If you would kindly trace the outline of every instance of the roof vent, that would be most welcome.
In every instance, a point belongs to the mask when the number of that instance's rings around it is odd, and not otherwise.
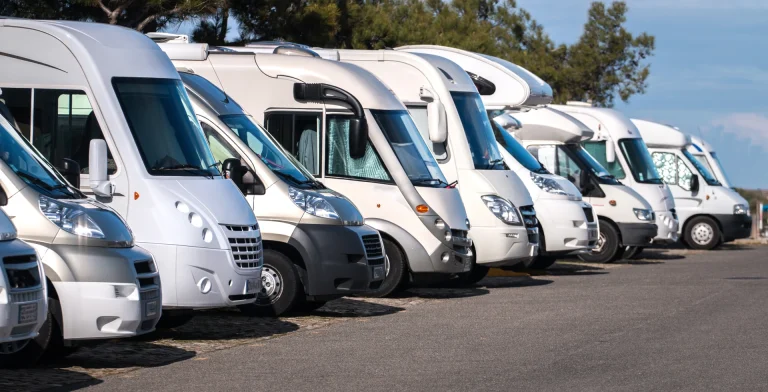
[[[190,43],[189,35],[168,33],[156,32],[152,32],[145,35],[154,41],[154,42],[159,43]]]
[[[273,54],[278,54],[292,56],[315,57],[320,57],[319,54],[307,48],[296,46],[289,46],[285,45],[283,46],[279,46],[274,49]]]

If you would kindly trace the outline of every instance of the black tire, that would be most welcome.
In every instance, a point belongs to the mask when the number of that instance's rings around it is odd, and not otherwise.
[[[632,246],[627,246],[625,250],[623,257],[626,259],[630,259],[634,258],[640,254],[644,249],[644,247]]]
[[[305,301],[306,297],[296,268],[291,260],[283,254],[273,249],[264,249],[264,263],[262,277],[262,289],[254,303],[237,306],[241,311],[250,316],[262,316],[273,317],[280,316],[292,310]]]
[[[705,216],[698,216],[690,220],[686,225],[684,235],[685,244],[691,249],[704,250],[711,250],[718,246],[721,242],[722,234],[717,223],[712,218]]]
[[[195,314],[194,310],[181,309],[177,310],[176,309],[170,310],[163,311],[161,317],[156,325],[156,329],[171,329],[180,327],[186,324],[194,318]]]
[[[546,269],[553,265],[557,260],[557,258],[553,256],[539,255],[534,260],[530,265],[528,269],[533,269],[542,270]]]
[[[400,290],[405,288],[407,275],[407,265],[405,256],[397,244],[385,237],[383,239],[384,247],[389,268],[383,281],[379,288],[367,292],[362,296],[379,298],[388,296]]]
[[[599,235],[603,240],[602,247],[597,251],[593,250],[591,253],[578,255],[579,259],[586,262],[597,263],[609,263],[615,261],[617,256],[622,257],[624,248],[620,243],[620,237],[617,229],[612,224],[605,220],[600,219],[599,223],[600,231]]]

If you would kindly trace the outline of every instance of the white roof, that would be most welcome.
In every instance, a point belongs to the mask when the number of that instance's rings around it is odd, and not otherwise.
[[[702,151],[705,151],[710,153],[715,152],[715,151],[714,147],[704,140],[698,137],[691,135],[689,135],[691,140],[692,146]]]
[[[691,144],[691,140],[689,136],[669,125],[662,124],[645,120],[636,119],[632,119],[632,121],[640,132],[645,142],[648,147],[671,148],[683,148]]]
[[[522,126],[519,130],[515,131],[515,136],[522,140],[537,140],[558,141],[564,143],[572,143],[590,139],[593,135],[593,131],[584,124],[566,113],[547,107],[539,107],[527,111],[517,112],[510,112],[508,113],[521,122]]]
[[[592,140],[617,140],[632,138],[642,138],[635,125],[631,122],[629,118],[622,113],[614,109],[594,107],[590,105],[581,103],[572,104],[566,105],[548,105],[548,107],[567,113],[579,120],[589,127],[594,133]]]

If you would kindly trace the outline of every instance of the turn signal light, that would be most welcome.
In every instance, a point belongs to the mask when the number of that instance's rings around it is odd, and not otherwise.
[[[612,206],[616,206],[617,204],[618,203],[614,200],[610,200],[609,203]]]
[[[140,196],[138,192],[134,192],[134,200],[137,200]]]
[[[417,205],[416,207],[416,211],[419,213],[425,213],[429,212],[429,207],[426,205]]]

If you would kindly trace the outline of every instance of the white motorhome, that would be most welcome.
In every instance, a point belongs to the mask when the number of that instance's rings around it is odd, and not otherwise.
[[[38,336],[38,332],[46,320],[47,310],[46,282],[42,267],[33,248],[17,238],[17,233],[13,224],[5,213],[0,210],[0,367],[19,366],[29,366],[35,358],[21,358],[13,354],[20,352],[31,340]],[[0,188],[0,206],[7,206],[7,195]]]
[[[366,224],[381,232],[385,251],[385,278],[382,284],[368,293],[375,296],[388,295],[407,284],[409,276],[414,279],[451,276],[469,269],[472,257],[471,242],[467,236],[469,223],[457,190],[449,186],[438,166],[426,148],[405,108],[387,88],[371,74],[356,66],[314,57],[315,53],[289,48],[273,48],[278,54],[255,53],[244,47],[210,51],[203,45],[166,44],[163,48],[176,65],[205,78],[234,98],[248,112],[264,122],[265,127],[275,140],[301,163],[311,175],[352,201],[362,213]]]
[[[80,183],[83,191],[115,211],[131,226],[136,244],[154,254],[162,281],[162,300],[168,327],[189,318],[189,312],[177,313],[172,311],[248,304],[255,301],[261,282],[261,240],[257,222],[252,210],[235,184],[221,176],[177,72],[165,54],[148,38],[130,29],[94,23],[5,19],[0,22],[0,66],[4,71],[0,77],[5,103],[17,121],[24,136],[74,184]]]
[[[570,102],[566,105],[551,105],[551,107],[571,115],[589,127],[594,133],[592,139],[582,142],[585,149],[615,177],[639,193],[652,206],[658,231],[653,239],[654,243],[672,243],[678,240],[679,223],[676,213],[674,199],[669,187],[662,181],[654,165],[643,139],[634,124],[623,114],[613,109],[592,107],[590,103]],[[633,249],[629,251],[633,253],[638,249]]]
[[[724,187],[733,188],[732,183],[728,177],[716,151],[713,146],[701,138],[691,135],[691,144],[688,149],[699,161]]]
[[[429,45],[417,45],[401,48],[410,52],[431,54],[447,58],[460,66],[469,74],[481,96],[489,117],[493,120],[494,134],[505,162],[520,178],[525,185],[533,200],[540,226],[540,253],[531,268],[546,268],[553,264],[558,256],[588,253],[596,246],[598,239],[598,225],[591,205],[583,200],[580,191],[567,179],[552,174],[525,149],[505,128],[514,129],[520,126],[506,115],[516,116],[520,112],[535,111],[552,101],[553,94],[550,86],[526,70],[506,61],[493,57],[449,47]]]
[[[751,236],[752,220],[747,201],[735,191],[722,185],[694,155],[690,150],[692,146],[691,138],[673,127],[645,120],[632,119],[649,148],[654,163],[664,182],[669,185],[674,196],[681,225],[680,235],[686,245],[695,249],[712,249],[723,243]]]
[[[180,73],[215,159],[222,162],[232,159],[241,160],[260,185],[258,191],[246,196],[260,223],[264,249],[263,292],[254,304],[241,307],[244,311],[257,314],[280,315],[293,309],[314,310],[332,299],[354,294],[363,294],[380,286],[385,276],[384,253],[380,235],[376,230],[364,224],[363,216],[350,200],[327,188],[281,147],[273,137],[239,106],[237,102],[206,79],[190,70],[180,69]]]
[[[442,57],[399,50],[340,50],[334,51],[341,62],[357,65],[372,73],[392,90],[409,111],[428,150],[437,161],[448,182],[457,187],[472,224],[470,235],[475,243],[475,257],[472,270],[462,278],[469,283],[478,281],[486,275],[490,267],[509,267],[530,264],[538,253],[538,224],[531,196],[516,174],[505,166],[481,99],[471,79],[458,65]]]

